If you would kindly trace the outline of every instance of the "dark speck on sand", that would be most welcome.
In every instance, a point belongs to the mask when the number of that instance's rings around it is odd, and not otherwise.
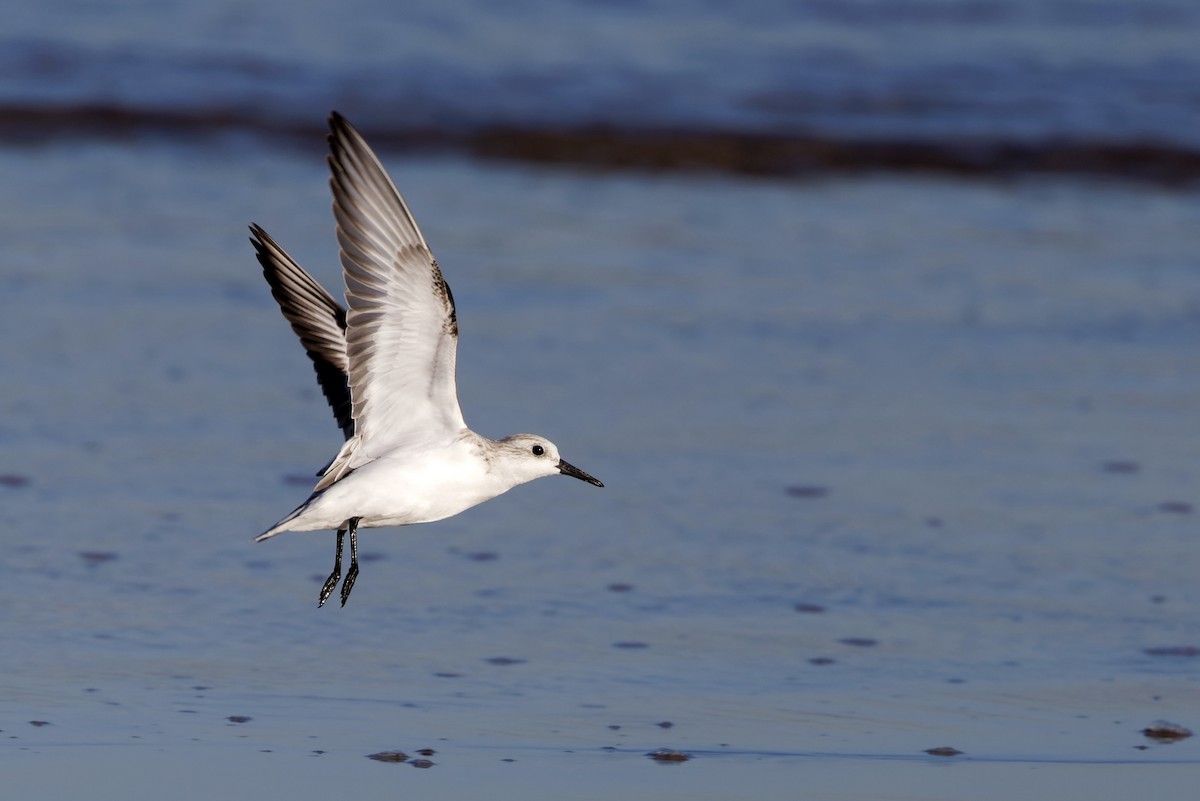
[[[840,643],[848,646],[859,647],[872,647],[878,644],[877,640],[871,638],[851,637],[839,639]]]
[[[652,760],[662,763],[679,763],[687,761],[691,758],[688,754],[668,748],[660,748],[647,754]]]
[[[926,749],[924,753],[934,756],[943,757],[953,757],[962,754],[963,752],[955,748],[947,746],[943,746]]]
[[[1188,645],[1186,646],[1165,646],[1149,647],[1144,649],[1144,653],[1150,656],[1161,657],[1193,657],[1200,656],[1200,647]]]
[[[1149,727],[1142,729],[1141,733],[1148,738],[1159,742],[1166,743],[1176,742],[1191,737],[1193,732],[1184,726],[1163,720],[1153,722]]]
[[[830,493],[827,487],[816,485],[794,485],[786,488],[786,493],[789,497],[800,498],[821,498],[825,497]]]

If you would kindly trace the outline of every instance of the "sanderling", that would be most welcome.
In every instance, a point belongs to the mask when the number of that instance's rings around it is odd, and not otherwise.
[[[319,606],[324,604],[340,579],[344,537],[349,532],[351,561],[340,594],[344,606],[357,577],[357,528],[432,522],[450,517],[533,479],[556,474],[569,475],[602,488],[602,482],[560,458],[557,446],[542,436],[521,433],[494,441],[467,429],[457,398],[455,370],[458,329],[453,294],[404,200],[364,139],[335,111],[330,119],[330,183],[348,310],[343,308],[259,226],[251,225],[252,241],[272,293],[313,362],[319,384],[346,439],[340,451],[318,475],[312,494],[297,508],[255,539],[260,542],[285,531],[337,530],[335,566],[320,592]]]

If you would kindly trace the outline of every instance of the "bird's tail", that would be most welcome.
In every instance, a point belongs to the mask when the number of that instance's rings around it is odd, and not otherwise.
[[[264,532],[255,537],[255,542],[261,542],[289,530],[289,524],[301,515],[313,500],[320,493],[314,493],[303,503],[286,516]]]

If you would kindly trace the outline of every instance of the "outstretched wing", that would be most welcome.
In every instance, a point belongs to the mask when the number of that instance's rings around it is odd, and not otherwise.
[[[259,225],[251,225],[252,242],[265,277],[280,308],[312,360],[319,384],[346,439],[350,439],[355,434],[355,424],[351,411],[351,394],[347,374],[346,331],[347,325],[346,312],[338,302],[298,264]]]
[[[334,214],[346,286],[346,353],[356,442],[348,443],[325,477],[333,480],[398,443],[456,433],[465,427],[457,397],[455,371],[458,328],[452,295],[409,209],[369,146],[347,121],[335,112],[330,119],[330,164]]]

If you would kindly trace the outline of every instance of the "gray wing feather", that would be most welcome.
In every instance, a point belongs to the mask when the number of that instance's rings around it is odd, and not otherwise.
[[[372,459],[378,442],[382,449],[405,439],[453,434],[466,427],[457,399],[455,376],[457,325],[453,297],[408,207],[368,145],[346,120],[336,113],[330,118],[330,180],[337,233],[346,286],[346,356],[356,443],[348,442],[329,472],[340,474]]]

